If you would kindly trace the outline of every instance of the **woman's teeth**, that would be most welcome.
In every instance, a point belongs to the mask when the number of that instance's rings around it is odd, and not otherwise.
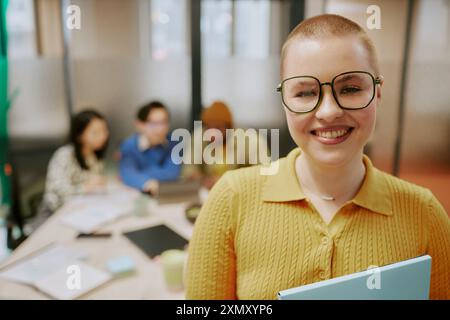
[[[349,128],[347,129],[345,129],[333,131],[314,131],[314,134],[320,137],[331,139],[337,138],[345,135],[351,129]]]

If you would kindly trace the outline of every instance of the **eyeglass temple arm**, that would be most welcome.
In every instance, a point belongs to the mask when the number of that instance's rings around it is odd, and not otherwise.
[[[375,80],[375,84],[381,84],[383,82],[384,78],[382,75],[379,75]]]

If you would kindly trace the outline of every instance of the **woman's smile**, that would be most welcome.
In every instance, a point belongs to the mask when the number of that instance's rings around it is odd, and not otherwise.
[[[332,126],[328,127],[321,127],[311,130],[309,133],[313,136],[315,140],[323,144],[328,145],[332,145],[339,144],[345,141],[352,133],[355,127],[349,126]]]

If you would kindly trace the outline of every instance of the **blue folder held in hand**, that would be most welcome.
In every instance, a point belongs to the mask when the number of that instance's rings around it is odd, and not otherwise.
[[[431,268],[431,257],[428,255],[423,256],[368,270],[302,286],[281,291],[278,294],[278,299],[283,300],[425,300],[429,299]]]

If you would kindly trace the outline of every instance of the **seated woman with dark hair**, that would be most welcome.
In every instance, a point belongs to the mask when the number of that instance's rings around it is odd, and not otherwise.
[[[41,213],[51,214],[64,204],[70,197],[79,194],[92,192],[100,188],[104,187],[106,180],[102,175],[103,171],[103,159],[105,155],[108,143],[109,135],[109,129],[105,118],[98,112],[91,110],[85,110],[73,116],[71,123],[70,142],[57,150],[50,160],[48,168],[44,198],[41,207]]]

